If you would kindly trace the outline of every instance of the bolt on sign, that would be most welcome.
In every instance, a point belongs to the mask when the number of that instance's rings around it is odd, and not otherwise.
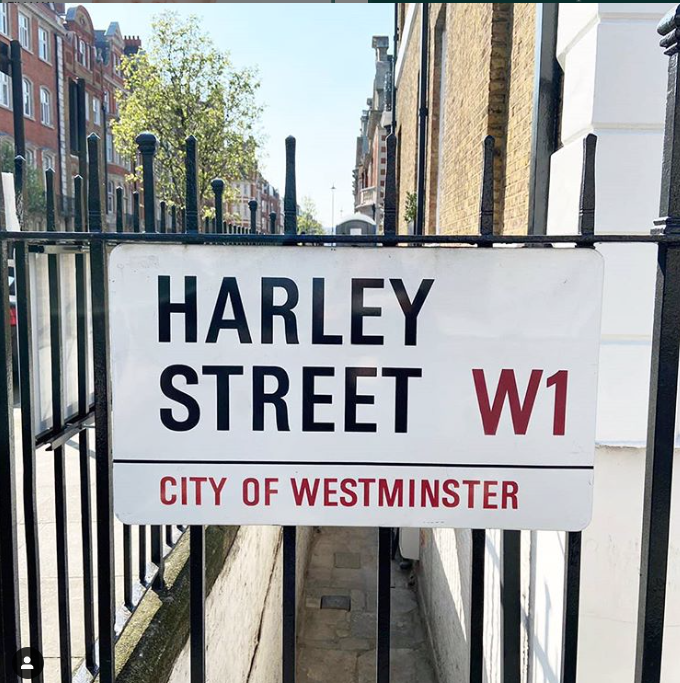
[[[579,530],[587,525],[591,517],[597,377],[603,269],[599,253],[585,249],[346,248],[128,244],[116,246],[108,257],[115,512],[126,523],[337,525]]]

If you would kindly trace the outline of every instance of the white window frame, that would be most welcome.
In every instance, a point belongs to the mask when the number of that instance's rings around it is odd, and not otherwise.
[[[11,76],[0,72],[0,106],[8,109],[12,109]]]
[[[87,122],[91,121],[90,120],[90,98],[89,93],[85,92],[85,117]]]
[[[9,16],[8,11],[8,7],[7,3],[3,2],[0,5],[0,33],[10,38]]]
[[[31,18],[27,15],[20,11],[18,13],[18,39],[23,48],[32,52]],[[22,19],[26,22],[27,26],[22,26]],[[23,42],[25,38],[27,42]]]
[[[114,163],[113,138],[111,132],[106,132],[106,161],[110,164]]]
[[[92,101],[93,119],[94,125],[101,126],[101,103],[99,99],[95,97],[92,97]]]
[[[38,55],[41,60],[51,64],[50,34],[48,30],[42,26],[38,25]]]
[[[87,49],[87,45],[84,40],[78,38],[78,62],[83,66],[87,68],[87,56],[88,52]]]
[[[30,148],[26,148],[26,161],[29,167],[36,168],[36,155],[35,150]]]
[[[22,85],[23,103],[23,112],[25,117],[33,119],[35,110],[34,105],[34,86],[30,79],[24,76]],[[27,112],[27,102],[30,105]],[[26,88],[28,83],[28,89]]]
[[[52,112],[52,94],[48,88],[44,86],[40,86],[40,119],[42,124],[46,126],[52,127],[53,123]],[[44,101],[44,95],[46,95],[46,101]]]
[[[109,180],[107,183],[107,213],[114,213],[115,201],[114,199],[115,195],[115,186],[113,181]]]
[[[49,169],[56,170],[55,167],[56,162],[55,157],[52,153],[43,151],[42,156],[42,160],[43,172],[45,172]]]

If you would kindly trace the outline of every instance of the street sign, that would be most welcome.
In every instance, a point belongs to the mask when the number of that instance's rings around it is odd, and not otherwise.
[[[129,244],[114,247],[109,257],[109,296],[115,513],[125,523],[333,525],[577,530],[586,527],[591,516],[597,376],[603,268],[600,255],[591,249],[353,248]]]

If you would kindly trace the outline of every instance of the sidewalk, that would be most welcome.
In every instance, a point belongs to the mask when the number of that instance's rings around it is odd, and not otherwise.
[[[324,528],[315,536],[305,586],[305,600],[298,638],[298,683],[374,683],[375,677],[377,563],[377,530],[373,528]],[[426,637],[414,590],[408,585],[409,573],[399,569],[395,561],[392,565],[391,618],[391,683],[436,683],[430,659]]]

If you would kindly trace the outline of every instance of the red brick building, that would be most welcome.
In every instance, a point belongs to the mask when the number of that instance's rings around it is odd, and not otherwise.
[[[60,90],[59,68],[65,31],[60,13],[60,5],[53,3],[1,3],[0,8],[0,40],[7,41],[14,39],[19,40],[22,46],[23,87],[24,99],[23,104],[27,162],[38,168],[54,168],[57,173],[57,187],[60,187],[63,171],[61,151],[64,133],[59,115],[63,94]],[[13,145],[12,83],[9,76],[0,73],[0,142]]]
[[[104,30],[96,30],[87,9],[83,5],[65,10],[65,3],[0,3],[0,41],[19,40],[22,46],[22,58],[26,154],[29,165],[42,170],[53,167],[55,174],[58,212],[70,222],[73,215],[73,178],[78,172],[76,113],[77,100],[73,97],[76,81],[81,78],[85,81],[85,118],[87,135],[95,131],[102,139],[101,174],[105,188],[102,203],[107,223],[112,227],[115,223],[115,187],[125,185],[125,176],[131,167],[130,161],[121,158],[114,148],[109,124],[117,114],[117,94],[124,86],[120,65],[123,54],[137,51],[141,45],[139,39],[124,39],[117,22],[112,23]],[[0,140],[13,145],[12,85],[10,77],[0,73]],[[126,187],[124,212],[131,212],[131,189]]]

